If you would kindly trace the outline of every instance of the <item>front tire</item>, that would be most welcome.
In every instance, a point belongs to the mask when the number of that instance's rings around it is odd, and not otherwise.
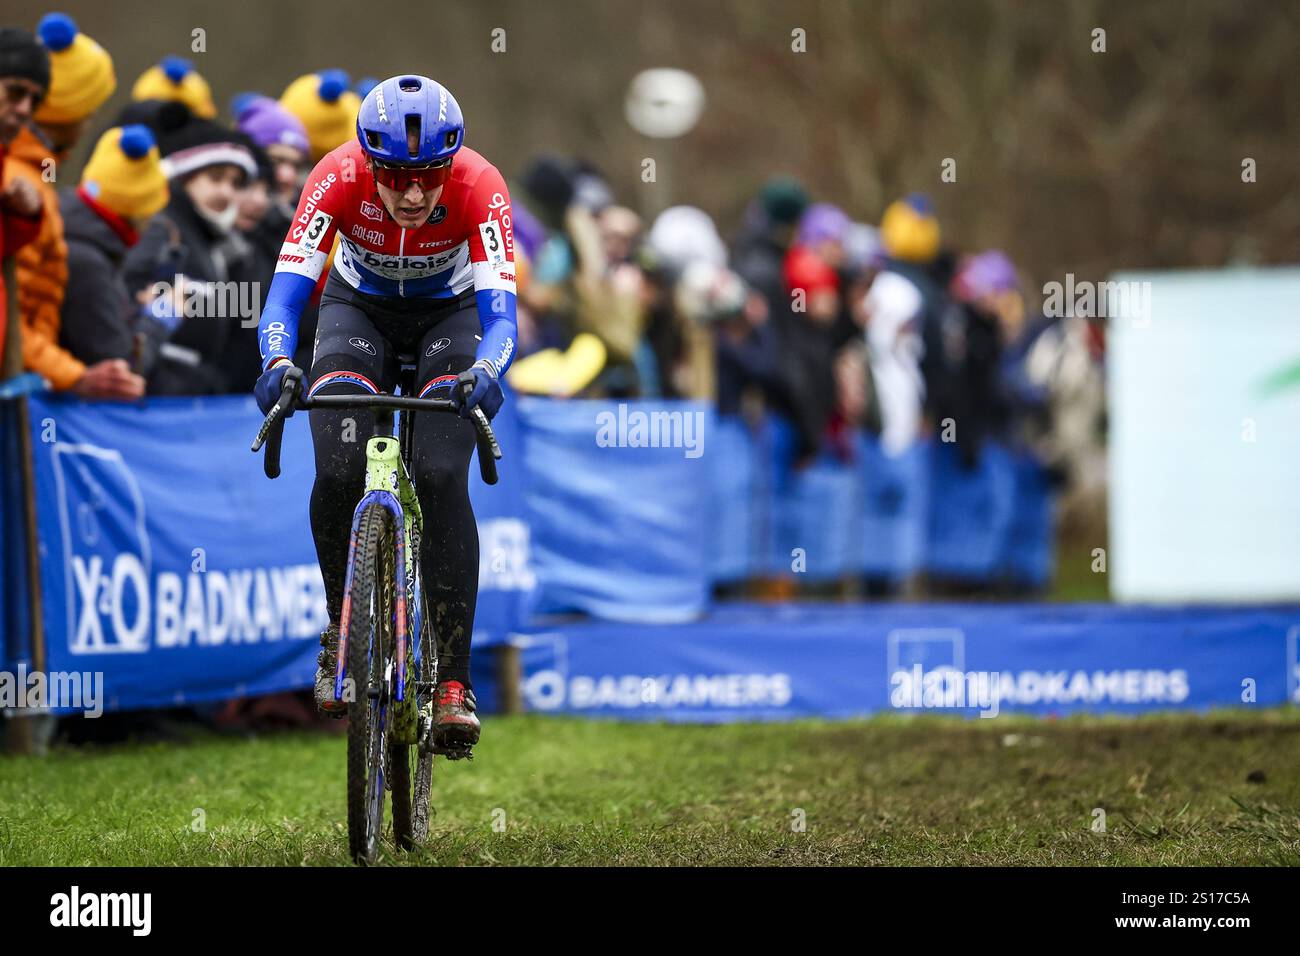
[[[394,841],[401,850],[414,850],[427,839],[431,809],[431,787],[434,755],[418,745],[413,748],[409,746],[394,747],[391,762],[394,768],[393,793]],[[436,662],[431,635],[432,624],[425,607],[421,617],[420,652],[416,683],[407,685],[408,693],[417,693],[417,703],[422,713],[426,700],[431,700],[434,694],[436,671]],[[398,797],[400,782],[402,797]]]
[[[394,518],[383,505],[371,504],[362,513],[356,536],[349,600],[346,691],[350,688],[347,769],[347,794],[349,849],[355,862],[369,865],[377,859],[379,839],[383,828],[384,774],[386,754],[390,666],[394,650],[392,613],[395,553]]]
[[[394,842],[398,849],[405,851],[414,849],[414,841],[412,812],[411,745],[403,744],[390,744],[388,750],[388,761],[392,798],[393,836]]]

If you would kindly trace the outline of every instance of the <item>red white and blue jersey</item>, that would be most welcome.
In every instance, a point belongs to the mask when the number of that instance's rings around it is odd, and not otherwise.
[[[300,197],[294,220],[282,248],[258,329],[264,368],[293,355],[298,317],[324,269],[337,235],[338,245],[331,270],[340,280],[364,294],[393,298],[452,299],[473,289],[484,331],[477,358],[489,362],[498,375],[506,369],[513,354],[516,336],[514,247],[509,194],[498,170],[474,150],[463,146],[455,155],[451,173],[427,222],[415,229],[402,228],[385,211],[361,145],[355,139],[327,154],[314,168]]]

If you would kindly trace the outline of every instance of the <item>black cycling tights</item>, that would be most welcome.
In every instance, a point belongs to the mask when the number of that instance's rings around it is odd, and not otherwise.
[[[309,382],[325,381],[314,394],[370,393],[366,381],[384,393],[395,391],[399,353],[418,356],[416,394],[446,398],[450,393],[446,384],[427,389],[429,382],[458,373],[472,365],[482,328],[472,301],[435,310],[429,300],[378,299],[360,295],[331,276],[322,299]],[[413,472],[423,515],[421,566],[423,585],[438,639],[441,679],[456,679],[469,686],[470,650],[479,571],[479,539],[468,491],[468,471],[476,433],[470,422],[446,413],[423,413],[414,418]],[[317,410],[309,413],[317,471],[311,498],[311,522],[331,620],[339,623],[353,513],[364,488],[366,442],[373,433],[373,417],[365,410]]]

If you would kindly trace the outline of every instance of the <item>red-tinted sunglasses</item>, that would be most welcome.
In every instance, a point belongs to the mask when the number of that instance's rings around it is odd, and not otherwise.
[[[404,193],[413,182],[425,191],[430,191],[444,184],[450,177],[452,165],[452,158],[445,158],[434,163],[420,166],[390,165],[372,159],[372,172],[376,182],[396,191]]]

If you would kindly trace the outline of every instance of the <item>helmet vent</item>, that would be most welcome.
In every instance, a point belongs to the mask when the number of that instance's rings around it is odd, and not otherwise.
[[[455,146],[458,138],[458,132],[454,130],[448,132],[445,137],[445,148],[450,148]]]
[[[382,147],[382,140],[380,134],[373,130],[366,130],[365,133],[367,144],[373,149],[378,149]]]
[[[421,139],[421,123],[419,115],[413,113],[406,115],[406,133],[409,153],[411,157],[419,156]]]
[[[399,89],[404,92],[414,92],[418,91],[422,88],[422,84],[419,79],[412,77],[406,77],[399,81]]]

